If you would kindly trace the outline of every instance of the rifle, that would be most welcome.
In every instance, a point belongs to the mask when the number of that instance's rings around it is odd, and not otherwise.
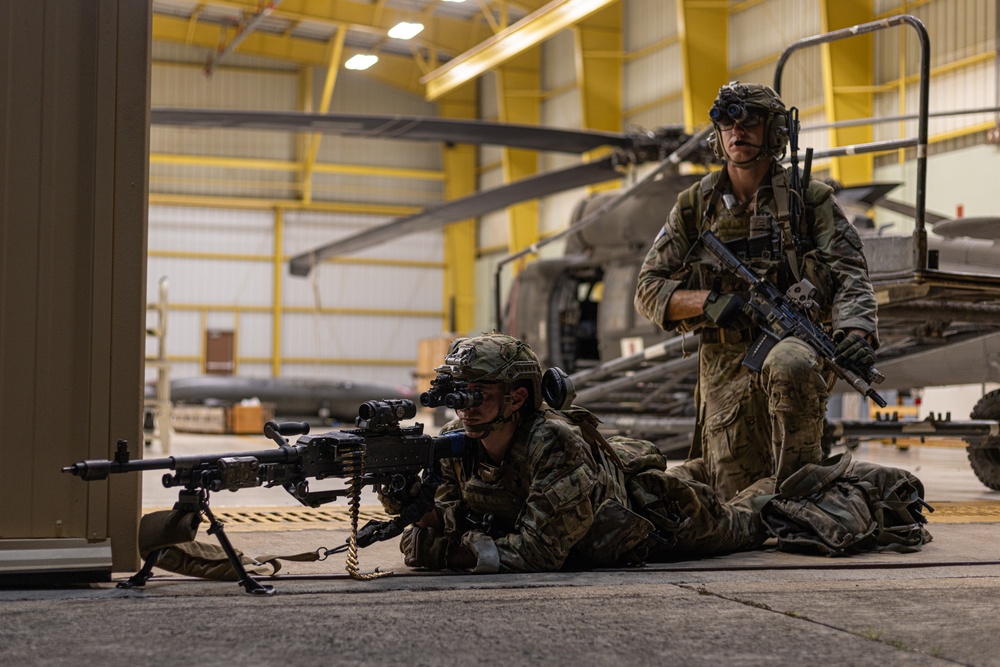
[[[315,507],[349,495],[352,521],[351,536],[345,546],[326,551],[326,555],[347,549],[349,573],[358,579],[356,549],[396,536],[434,507],[434,493],[440,483],[440,459],[460,456],[466,444],[462,431],[435,437],[423,433],[423,424],[402,427],[399,422],[416,416],[416,406],[411,400],[396,399],[362,403],[356,423],[359,428],[310,435],[307,422],[265,423],[262,433],[277,444],[277,448],[256,451],[131,460],[127,441],[119,440],[113,460],[85,460],[61,469],[87,481],[107,479],[110,474],[169,469],[161,481],[166,488],[180,487],[179,498],[173,509],[203,513],[210,523],[208,533],[216,536],[246,593],[273,594],[273,587],[260,585],[250,576],[209,505],[210,493],[223,490],[236,491],[243,488],[280,486],[305,506]],[[405,504],[401,513],[388,521],[371,520],[359,531],[357,527],[361,488],[368,483]],[[145,585],[160,554],[159,549],[148,554],[141,570],[117,586],[127,588]],[[346,489],[310,491],[309,479],[342,478],[351,480]],[[300,435],[295,444],[290,444],[285,436]],[[415,495],[409,493],[419,478],[421,484]]]
[[[885,378],[873,365],[862,369],[852,369],[836,364],[836,343],[822,328],[811,321],[806,313],[810,308],[816,289],[809,281],[804,279],[795,284],[784,295],[769,281],[760,277],[740,260],[732,250],[711,231],[706,230],[700,236],[698,244],[710,253],[709,261],[731,272],[749,285],[750,298],[748,305],[752,319],[761,326],[762,332],[752,344],[743,362],[744,366],[759,373],[770,350],[782,339],[793,335],[811,346],[830,366],[836,374],[861,394],[870,398],[880,407],[886,407],[886,401],[872,388],[871,383],[880,384]]]

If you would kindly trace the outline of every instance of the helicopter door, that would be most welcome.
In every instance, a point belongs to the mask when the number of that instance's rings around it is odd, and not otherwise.
[[[571,374],[599,363],[598,318],[603,292],[603,271],[596,267],[568,269],[556,281],[550,299],[550,318],[549,329],[553,334],[549,341],[550,357],[555,365]]]

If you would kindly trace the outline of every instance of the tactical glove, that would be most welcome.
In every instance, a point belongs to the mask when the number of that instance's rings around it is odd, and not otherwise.
[[[447,555],[453,546],[453,540],[428,527],[412,526],[404,530],[400,543],[400,550],[404,557],[404,563],[409,567],[433,570],[441,570],[447,567]]]
[[[864,335],[857,332],[846,334],[842,331],[837,331],[834,337],[838,342],[835,361],[836,364],[859,370],[868,369],[874,362],[876,358],[874,350],[867,341]]]
[[[738,295],[733,294],[717,295],[714,291],[705,301],[703,308],[705,317],[722,328],[749,328],[752,324],[752,319],[748,313],[749,307],[746,300]]]

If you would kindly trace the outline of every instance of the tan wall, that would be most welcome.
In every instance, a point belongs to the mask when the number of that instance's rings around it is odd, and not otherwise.
[[[9,0],[0,4],[0,193],[0,423],[4,430],[0,438],[0,538],[111,538],[115,570],[136,566],[135,536],[140,504],[139,475],[123,475],[109,482],[87,483],[60,473],[60,467],[84,458],[108,458],[117,439],[127,439],[141,453],[141,392],[144,343],[150,3],[134,0]]]

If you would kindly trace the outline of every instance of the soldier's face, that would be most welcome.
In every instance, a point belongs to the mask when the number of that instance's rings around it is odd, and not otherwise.
[[[467,435],[474,437],[487,430],[488,425],[499,416],[504,406],[503,385],[499,383],[485,383],[471,382],[468,386],[468,391],[480,391],[484,397],[481,405],[456,410],[457,415],[462,422]]]
[[[755,158],[760,151],[763,144],[763,138],[765,126],[763,115],[751,112],[745,122],[740,122],[720,124],[721,133],[728,157],[734,162],[744,162]]]

